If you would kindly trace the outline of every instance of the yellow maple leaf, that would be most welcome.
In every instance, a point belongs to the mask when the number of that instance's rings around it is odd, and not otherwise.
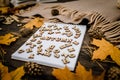
[[[105,71],[102,72],[99,76],[97,75],[92,75],[92,70],[90,69],[89,71],[85,71],[87,70],[83,67],[85,66],[82,66],[79,62],[78,65],[76,69],[76,72],[77,78],[80,78],[75,80],[104,80]]]
[[[21,78],[25,73],[24,69],[23,68],[25,67],[22,66],[16,69],[16,70],[9,73],[8,72],[8,67],[4,66],[0,61],[0,74],[1,80],[21,80]]]
[[[95,75],[94,74],[93,80],[104,80],[105,72],[104,70],[100,75],[101,76]]]
[[[9,73],[8,72],[8,67],[4,66],[0,61],[0,74],[1,80],[12,80],[12,79]]]
[[[91,43],[99,47],[98,49],[93,52],[92,60],[96,59],[105,60],[108,55],[110,55],[113,61],[115,61],[119,66],[120,64],[120,50],[116,47],[104,39],[101,40],[93,39],[93,43]]]
[[[24,69],[23,68],[25,67],[22,66],[18,68],[14,71],[10,72],[10,74],[12,78],[12,80],[21,80],[21,78],[25,73]]]
[[[19,37],[15,37],[13,34],[9,33],[7,34],[3,35],[5,36],[0,36],[0,44],[10,45],[11,42],[16,41],[17,38],[19,38]]]
[[[8,12],[10,8],[8,7],[0,7],[0,14],[4,14],[8,13]]]
[[[79,62],[78,65],[76,69],[76,72],[75,73],[71,72],[66,66],[64,69],[53,69],[53,70],[52,74],[59,80],[104,80],[104,73],[105,75],[104,71],[101,75],[97,76],[92,75],[92,71],[91,68],[88,72],[84,67],[85,66],[82,66]]]
[[[88,80],[93,80],[92,72],[91,68],[89,71],[85,71],[87,70],[83,67],[85,66],[82,66],[79,62],[78,65],[76,69],[76,74],[78,79],[76,80],[85,80],[90,79]]]
[[[74,75],[75,77],[74,73],[71,73],[69,69],[66,67],[63,69],[54,69],[52,73],[55,77],[56,76],[57,79],[60,80],[74,80]]]
[[[35,27],[39,28],[40,27],[41,27],[43,23],[43,19],[42,18],[38,18],[38,17],[34,19],[29,22],[22,27],[32,29]]]

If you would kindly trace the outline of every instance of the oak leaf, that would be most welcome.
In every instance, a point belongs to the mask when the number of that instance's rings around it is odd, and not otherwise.
[[[93,39],[93,43],[91,43],[99,47],[98,49],[93,52],[92,60],[96,59],[105,60],[108,55],[110,55],[113,61],[115,61],[119,66],[120,64],[120,50],[116,47],[104,39],[101,40]]]
[[[40,27],[41,27],[43,23],[43,19],[42,18],[38,18],[38,17],[34,19],[29,22],[22,27],[32,29],[35,27],[39,28]]]
[[[20,38],[10,33],[7,34],[3,35],[5,36],[0,36],[0,44],[10,45],[11,42],[16,41],[17,38]]]
[[[66,66],[64,69],[53,69],[53,70],[52,74],[59,80],[104,80],[104,76],[105,72],[104,71],[101,75],[97,76],[92,75],[92,71],[91,68],[88,72],[84,67],[85,66],[82,66],[79,62],[78,65],[76,68],[76,72],[75,73],[71,72]]]
[[[18,68],[14,71],[10,72],[10,74],[12,78],[12,80],[21,80],[21,77],[25,74],[24,67],[22,66]]]

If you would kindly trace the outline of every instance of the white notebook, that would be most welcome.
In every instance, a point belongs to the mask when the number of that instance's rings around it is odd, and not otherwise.
[[[86,26],[84,25],[74,25],[70,24],[52,23],[44,23],[29,39],[15,52],[12,55],[12,59],[14,59],[24,61],[31,61],[39,64],[48,66],[58,68],[64,68],[66,65],[72,72],[74,69],[76,64],[80,51],[81,46],[83,41],[86,30]]]

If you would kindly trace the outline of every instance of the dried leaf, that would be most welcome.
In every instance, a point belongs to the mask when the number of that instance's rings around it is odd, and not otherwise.
[[[75,73],[71,72],[66,66],[64,69],[54,69],[52,73],[58,80],[89,80],[87,79],[92,80],[104,80],[104,76],[105,72],[104,71],[101,75],[97,76],[92,75],[92,71],[91,68],[88,72],[84,67],[85,66],[82,66],[79,62],[78,65],[76,69],[76,72]]]
[[[8,67],[4,66],[1,62],[0,65],[0,74],[1,80],[21,80],[21,78],[25,73],[24,69],[23,68],[25,67],[22,66],[16,69],[16,70],[9,73],[8,72]]]
[[[85,80],[90,79],[88,80],[93,80],[92,72],[91,68],[89,71],[85,71],[87,70],[83,67],[85,66],[82,66],[79,62],[78,65],[76,69],[76,76],[79,78],[76,80]],[[97,79],[96,78],[96,80],[97,80]]]
[[[0,65],[0,74],[1,80],[12,80],[10,74],[8,72],[8,67],[4,66],[1,62]]]
[[[93,52],[93,55],[92,60],[95,59],[105,60],[108,55],[110,55],[113,61],[115,61],[119,66],[120,64],[120,50],[116,47],[104,39],[100,40],[94,39],[93,42],[93,44],[99,47],[98,49]]]
[[[9,9],[9,7],[0,7],[0,14],[4,14],[8,13]]]
[[[34,19],[29,22],[22,27],[32,29],[35,27],[39,28],[40,27],[41,27],[43,23],[43,19],[42,18],[38,18],[38,17]]]
[[[14,71],[10,72],[10,74],[12,78],[12,80],[21,80],[21,77],[25,74],[24,67],[22,66],[18,68]]]
[[[52,73],[55,77],[56,76],[57,79],[60,80],[74,80],[74,75],[75,77],[74,73],[70,72],[70,70],[66,67],[63,69],[54,69]]]
[[[104,70],[99,77],[97,74],[95,77],[95,74],[93,80],[104,80],[105,72]]]
[[[19,37],[16,37],[12,34],[9,33],[3,36],[0,36],[0,44],[10,45],[11,42],[16,41],[16,39]]]

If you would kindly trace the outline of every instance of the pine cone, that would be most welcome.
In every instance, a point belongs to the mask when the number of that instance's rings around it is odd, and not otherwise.
[[[43,71],[42,67],[38,64],[36,63],[31,62],[27,62],[26,64],[25,62],[24,69],[26,73],[26,74],[35,76],[40,75],[42,75]]]
[[[119,80],[120,78],[120,68],[116,67],[112,67],[108,70],[108,74],[107,72],[108,76],[107,74],[108,80]]]

